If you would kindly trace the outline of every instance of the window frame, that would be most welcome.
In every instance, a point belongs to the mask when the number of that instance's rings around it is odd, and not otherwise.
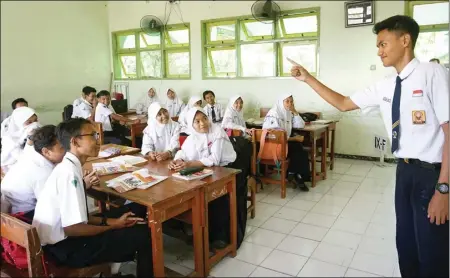
[[[191,32],[189,23],[182,23],[180,24],[166,25],[160,36],[160,45],[152,45],[149,47],[141,47],[140,42],[141,34],[143,40],[146,41],[143,33],[141,29],[136,29],[116,31],[111,33],[112,39],[113,75],[115,80],[159,80],[163,79],[170,80],[190,80],[192,75],[191,48]],[[175,52],[189,52],[189,75],[173,75],[169,74],[167,54]],[[156,51],[159,50],[161,54],[161,62],[160,77],[144,76],[143,65],[141,58],[141,52],[152,51]],[[136,74],[137,75],[123,78],[121,74],[122,67],[122,63],[120,59],[121,55],[132,55],[136,56]],[[188,30],[189,38],[188,44],[172,44],[170,40],[169,31],[176,31],[178,30]],[[126,49],[118,47],[118,36],[129,35],[131,34],[135,35],[135,48],[130,48]]]
[[[202,80],[217,79],[223,80],[226,79],[286,79],[289,75],[283,74],[282,69],[283,62],[281,61],[280,50],[281,43],[293,42],[310,41],[315,42],[316,46],[315,67],[317,72],[311,72],[311,75],[318,76],[319,72],[320,29],[320,7],[309,8],[283,11],[278,20],[274,20],[272,36],[247,36],[247,40],[241,40],[241,31],[246,35],[246,30],[245,23],[257,21],[250,15],[217,19],[203,20],[201,22],[202,64]],[[242,71],[241,46],[248,44],[258,44],[260,43],[274,43],[274,59],[275,63],[274,76],[256,77],[246,77],[242,76]],[[235,48],[236,52],[236,66],[234,76],[215,74],[213,69],[215,65],[210,65],[214,76],[208,76],[208,52],[215,47]],[[312,15],[317,17],[317,32],[290,34],[286,34],[282,37],[281,23],[283,18],[303,17]],[[235,39],[223,41],[210,41],[210,26],[215,26],[228,25],[231,23],[235,24]]]

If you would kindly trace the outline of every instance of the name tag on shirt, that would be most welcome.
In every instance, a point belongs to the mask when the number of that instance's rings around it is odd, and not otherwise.
[[[412,120],[413,124],[418,125],[425,124],[426,122],[426,114],[424,110],[413,110],[412,113]]]
[[[423,97],[423,91],[421,90],[414,90],[413,93],[413,97]]]

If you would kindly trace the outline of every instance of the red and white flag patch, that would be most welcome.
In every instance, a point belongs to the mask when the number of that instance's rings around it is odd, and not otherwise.
[[[414,90],[413,93],[413,97],[423,97],[423,91],[421,90]]]

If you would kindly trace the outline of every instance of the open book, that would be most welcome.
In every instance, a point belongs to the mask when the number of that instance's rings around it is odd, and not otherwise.
[[[129,172],[137,170],[138,168],[133,166],[129,164],[124,164],[116,162],[102,162],[98,163],[93,163],[92,166],[94,171],[100,176],[114,174],[118,173]]]
[[[316,121],[312,121],[311,124],[326,124],[331,123],[334,121],[332,120],[314,120]]]
[[[113,155],[120,154],[122,150],[123,149],[115,147],[111,147],[104,150],[100,151],[98,157],[108,157]]]
[[[143,157],[128,155],[121,155],[123,156],[119,156],[109,159],[111,161],[120,163],[125,164],[129,164],[134,165],[147,162],[147,159],[143,158]]]
[[[190,181],[191,180],[202,179],[213,174],[213,170],[209,169],[203,169],[202,171],[194,173],[195,174],[186,175],[182,175],[179,173],[178,172],[172,175],[174,177],[181,179]]]
[[[125,174],[118,177],[107,182],[107,186],[112,188],[116,190],[117,192],[122,193],[129,191],[136,188],[141,189],[146,189],[168,178],[167,176],[161,176],[155,175],[151,173],[145,168],[133,172]]]

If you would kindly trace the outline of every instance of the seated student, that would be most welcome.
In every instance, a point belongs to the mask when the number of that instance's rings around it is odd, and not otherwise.
[[[137,277],[153,277],[152,248],[149,226],[136,224],[142,219],[133,216],[133,212],[127,212],[116,218],[108,218],[108,214],[97,217],[88,215],[85,187],[83,185],[83,171],[82,167],[88,157],[97,157],[100,147],[98,140],[98,135],[93,124],[85,119],[72,119],[58,125],[56,129],[57,137],[63,147],[67,151],[61,163],[56,166],[46,182],[37,201],[32,225],[36,228],[45,253],[56,263],[70,267],[77,268],[106,263],[131,261],[137,256]]]
[[[204,106],[204,111],[207,115],[211,119],[213,123],[220,123],[222,120],[224,113],[223,109],[221,104],[215,102],[215,95],[213,91],[208,90],[204,92],[203,93],[203,98],[207,103],[205,107]]]
[[[35,129],[40,126],[39,125],[37,116],[34,110],[28,107],[21,107],[14,110],[11,116],[10,122],[2,135],[1,142],[2,140],[1,163],[2,170],[6,173],[11,166],[15,163],[22,153],[25,147],[27,140],[28,135]]]
[[[28,107],[28,102],[23,98],[18,98],[13,101],[11,105],[13,110],[13,112],[16,108],[23,107]],[[11,115],[8,115],[1,123],[1,134],[3,134],[3,133],[7,127],[11,119]]]
[[[55,131],[56,127],[53,125],[47,125],[35,130],[34,134],[30,138],[33,142],[34,149],[24,153],[14,165],[10,169],[3,179],[1,188],[2,196],[4,196],[11,206],[11,213],[23,212],[25,217],[29,219],[33,219],[34,211],[38,197],[47,179],[50,175],[55,165],[61,162],[65,154],[65,150],[57,140]],[[24,175],[24,170],[27,173]]]
[[[148,91],[138,102],[135,107],[136,107],[136,112],[137,114],[141,114],[147,112],[150,105],[155,102],[160,102],[156,93],[156,89],[153,87],[148,90]]]
[[[176,93],[173,89],[169,88],[167,91],[167,99],[165,103],[162,106],[167,109],[171,118],[176,117],[178,117],[185,106],[184,102],[179,98],[178,98]]]
[[[187,135],[189,134],[188,125],[186,119],[187,112],[192,108],[195,107],[200,107],[201,109],[202,100],[200,97],[196,96],[191,96],[189,100],[188,105],[184,107],[184,108],[180,114],[178,120],[179,125],[180,123],[181,128],[181,132],[186,134]]]
[[[93,109],[97,106],[96,89],[92,87],[88,86],[87,86],[82,89],[82,97],[77,99],[73,102],[73,109],[72,118],[82,118],[87,119],[91,121],[94,121],[95,117],[95,109]]]
[[[309,191],[308,187],[306,186],[305,181],[310,181],[310,170],[308,154],[304,151],[301,142],[300,144],[301,136],[292,136],[292,128],[304,128],[305,123],[298,113],[295,109],[293,97],[289,94],[283,94],[278,100],[272,108],[268,112],[264,120],[263,129],[274,129],[279,128],[286,131],[288,139],[288,156],[290,160],[288,169],[288,173],[293,173],[295,181],[302,191]]]
[[[95,117],[95,122],[101,122],[103,127],[104,135],[104,143],[106,144],[111,143],[129,146],[131,146],[131,141],[125,137],[128,131],[127,128],[120,124],[114,124],[113,126],[112,120],[124,123],[139,123],[140,119],[132,120],[117,114],[107,107],[109,107],[111,101],[109,92],[105,90],[101,90],[97,95],[98,101],[99,102],[96,108]]]
[[[179,142],[180,126],[177,122],[172,121],[167,110],[160,105],[158,102],[152,103],[148,109],[148,124],[143,133],[143,142],[141,152],[143,155],[152,160],[162,161],[173,158],[180,146]]]
[[[243,101],[241,96],[238,95],[231,97],[223,117],[222,124],[222,128],[226,129],[230,129],[241,130],[245,134],[252,135],[254,130],[255,129],[247,129],[246,124],[243,113]]]

